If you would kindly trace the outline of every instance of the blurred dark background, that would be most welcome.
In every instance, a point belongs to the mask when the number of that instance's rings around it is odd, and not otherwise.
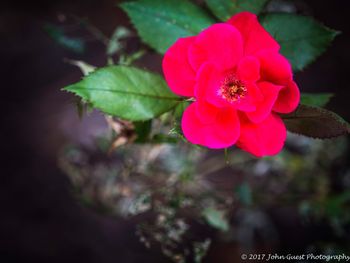
[[[86,18],[93,25],[109,36],[118,24],[130,27],[127,17],[117,6],[115,0],[80,0],[22,1],[14,0],[1,2],[0,16],[1,100],[0,106],[2,121],[0,133],[2,140],[2,163],[0,187],[0,262],[168,262],[162,255],[143,247],[134,234],[137,217],[131,220],[117,219],[100,215],[80,205],[73,196],[70,182],[67,177],[57,166],[57,155],[62,145],[68,142],[80,142],[89,136],[90,123],[80,123],[75,109],[73,96],[61,91],[62,87],[80,79],[82,75],[78,69],[64,62],[64,58],[84,60],[99,67],[106,64],[103,44],[98,41],[87,41],[86,51],[81,55],[63,48],[52,40],[44,29],[48,23],[56,24],[69,15]],[[331,28],[342,31],[328,51],[304,71],[296,74],[296,80],[303,92],[331,92],[336,94],[328,107],[350,121],[349,103],[350,93],[349,85],[350,37],[350,24],[348,20],[350,2],[341,0],[323,1],[307,0],[300,2],[304,13],[312,16]],[[290,233],[292,240],[282,240],[282,245],[299,248],[298,231],[304,231],[297,220],[283,225],[285,231]],[[160,70],[160,57],[154,54],[144,57],[144,64],[155,70]]]

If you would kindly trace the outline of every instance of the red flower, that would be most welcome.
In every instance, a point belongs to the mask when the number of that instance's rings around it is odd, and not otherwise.
[[[173,92],[181,96],[194,97],[195,101],[185,111],[182,118],[182,127],[184,135],[190,142],[212,148],[225,148],[235,144],[239,147],[257,156],[273,155],[278,153],[283,147],[286,136],[286,127],[277,113],[290,113],[297,107],[300,97],[299,90],[293,79],[290,63],[279,52],[280,46],[259,23],[255,15],[247,12],[243,12],[234,16],[225,23],[214,24],[196,36],[178,39],[167,51],[163,60],[163,70],[167,82]]]

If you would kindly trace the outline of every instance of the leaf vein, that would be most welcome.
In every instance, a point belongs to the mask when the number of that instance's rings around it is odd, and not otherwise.
[[[174,97],[169,97],[165,96],[157,95],[142,93],[133,92],[129,91],[117,90],[104,89],[92,88],[85,88],[73,87],[75,88],[70,91],[74,92],[74,90],[82,90],[87,91],[85,90],[94,91],[108,92],[115,93],[127,94],[131,95],[144,97],[148,97],[152,99],[173,100],[174,101],[183,101],[183,99],[182,98]]]

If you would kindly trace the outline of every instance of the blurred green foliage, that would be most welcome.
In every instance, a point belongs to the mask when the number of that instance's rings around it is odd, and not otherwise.
[[[53,40],[58,44],[67,49],[80,54],[84,52],[85,50],[85,42],[80,38],[67,36],[62,28],[54,25],[52,24],[46,24],[44,28],[44,29]]]
[[[60,160],[61,167],[70,177],[76,188],[76,192],[83,202],[101,212],[128,218],[145,213],[153,212],[158,220],[141,222],[136,233],[147,247],[160,246],[163,253],[177,262],[186,262],[190,254],[194,257],[205,254],[209,246],[201,250],[193,244],[213,243],[218,241],[238,244],[241,248],[260,246],[262,242],[271,246],[276,243],[279,235],[284,235],[272,219],[269,210],[273,208],[294,207],[289,216],[300,218],[305,226],[312,228],[314,224],[323,224],[328,226],[327,235],[342,239],[347,238],[347,228],[350,222],[350,170],[348,164],[349,141],[344,137],[329,141],[312,140],[302,136],[290,134],[287,141],[285,150],[277,156],[257,159],[239,150],[231,149],[227,157],[230,163],[226,164],[223,152],[214,153],[185,143],[175,144],[131,144],[118,147],[106,158],[107,147],[90,150],[78,147],[69,147],[62,154]],[[306,249],[321,251],[327,247],[337,248],[338,244],[331,239],[321,242],[310,243]],[[199,225],[206,234],[198,236],[193,232]],[[220,235],[213,235],[210,229],[216,229]],[[349,251],[347,247],[342,245],[340,251]],[[262,241],[256,241],[256,235],[262,236]],[[335,187],[335,176],[339,181]],[[109,144],[114,139],[110,137]],[[103,144],[108,146],[108,140]]]

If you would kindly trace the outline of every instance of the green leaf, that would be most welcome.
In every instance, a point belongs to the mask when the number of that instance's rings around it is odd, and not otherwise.
[[[289,131],[299,134],[314,138],[321,138],[319,139],[331,138],[343,135],[350,133],[350,124],[345,121],[345,120],[335,113],[331,111],[317,107],[304,105],[300,105],[295,112],[287,115],[283,115],[282,117],[286,126]]]
[[[327,104],[334,95],[335,94],[329,93],[302,93],[301,96],[301,101],[300,99],[301,104],[307,105],[310,106],[323,107],[327,105]]]
[[[66,36],[62,28],[56,26],[51,24],[45,24],[44,29],[48,34],[56,43],[65,48],[77,53],[83,53],[85,49],[85,44],[83,40],[79,38],[71,37]]]
[[[181,100],[181,99],[172,93],[161,76],[142,70],[133,67],[119,66],[108,66],[97,70],[91,73],[81,81],[72,85],[66,87],[65,90],[72,92],[79,96],[84,100],[91,103],[93,107],[99,109],[105,113],[119,117],[123,119],[134,121],[148,120],[158,116],[174,108]]]
[[[266,4],[268,0],[205,0],[205,1],[209,8],[213,13],[216,17],[223,21],[225,21],[235,14],[244,11],[248,11],[257,14],[259,14],[262,10]]]
[[[288,58],[293,67],[293,70],[302,70],[324,52],[334,38],[339,32],[328,28],[317,22],[313,19],[309,17],[291,14],[268,14],[262,18],[261,23],[265,28],[277,41],[281,46],[281,53]]]
[[[209,26],[214,22],[206,12],[197,6],[186,0],[140,0],[138,1],[126,2],[121,4],[121,8],[126,11],[137,30],[140,36],[144,42],[152,47],[159,52],[163,53],[179,38],[198,34],[203,29]]]
[[[177,105],[174,111],[174,114],[175,118],[180,119],[182,118],[183,113],[185,110],[190,104],[190,102],[188,101],[183,101]]]
[[[203,210],[203,215],[209,225],[220,230],[224,231],[228,231],[229,229],[229,224],[227,220],[224,215],[224,212],[221,211],[210,207]]]

